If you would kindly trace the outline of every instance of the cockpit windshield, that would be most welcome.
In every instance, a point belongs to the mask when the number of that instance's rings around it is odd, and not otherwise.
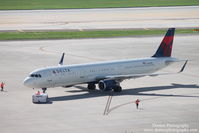
[[[41,74],[31,74],[30,77],[42,78],[40,77],[42,77]]]

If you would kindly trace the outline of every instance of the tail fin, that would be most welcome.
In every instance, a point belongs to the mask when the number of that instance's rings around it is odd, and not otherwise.
[[[173,40],[174,36],[175,28],[169,28],[159,47],[157,51],[156,52],[152,57],[169,57],[171,56],[172,48]]]

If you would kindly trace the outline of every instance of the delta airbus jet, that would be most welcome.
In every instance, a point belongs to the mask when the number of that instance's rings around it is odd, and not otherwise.
[[[109,91],[114,90],[112,91],[118,92],[122,91],[122,87],[119,85],[122,81],[127,79],[136,78],[147,76],[156,76],[160,75],[175,74],[173,73],[154,73],[157,71],[164,68],[172,63],[180,61],[179,59],[171,57],[175,28],[170,28],[167,32],[155,54],[151,57],[138,59],[124,60],[104,62],[86,64],[70,65],[63,65],[64,53],[63,54],[60,61],[58,66],[43,68],[35,70],[26,77],[24,81],[24,85],[31,88],[42,88],[45,93],[46,88],[57,87],[66,87],[73,86],[79,84],[88,84],[87,88],[90,90],[96,90],[96,84],[98,84],[99,89],[103,91]],[[180,71],[174,73],[181,73],[184,69],[187,63],[186,60]]]

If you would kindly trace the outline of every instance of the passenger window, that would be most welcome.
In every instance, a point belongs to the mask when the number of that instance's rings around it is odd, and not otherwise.
[[[31,74],[30,77],[34,77],[39,78],[37,77],[41,78],[42,77],[41,74]]]

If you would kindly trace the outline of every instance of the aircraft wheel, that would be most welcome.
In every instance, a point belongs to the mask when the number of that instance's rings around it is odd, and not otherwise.
[[[87,87],[89,90],[95,90],[96,89],[96,85],[93,83],[89,83]]]
[[[42,88],[44,94],[46,92],[47,88]]]
[[[121,92],[122,91],[122,87],[120,86],[115,86],[117,87],[113,88],[114,92]]]

